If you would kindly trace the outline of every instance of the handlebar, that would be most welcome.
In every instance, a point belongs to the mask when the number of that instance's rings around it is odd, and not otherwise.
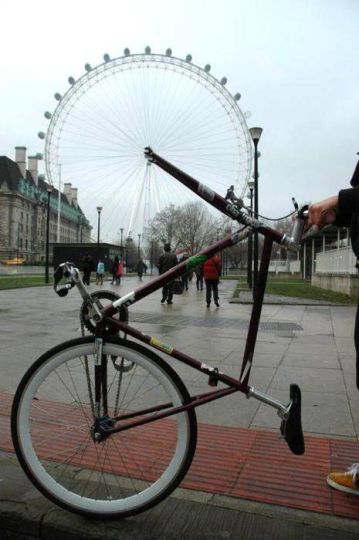
[[[60,264],[54,273],[54,289],[57,294],[61,297],[66,296],[71,289],[78,283],[82,281],[78,270],[73,263],[69,262],[64,263]],[[65,278],[69,281],[64,285],[58,288],[58,285],[63,278]]]
[[[296,207],[296,214],[294,223],[292,229],[291,233],[291,237],[287,240],[292,247],[298,246],[301,240],[303,233],[305,224],[308,217],[308,205],[305,205],[299,209],[297,203],[295,203]]]

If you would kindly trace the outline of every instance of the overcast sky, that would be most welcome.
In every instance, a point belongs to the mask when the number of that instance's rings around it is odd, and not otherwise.
[[[263,127],[263,134],[259,144],[261,153],[259,202],[262,213],[276,217],[290,210],[290,200],[293,195],[301,202],[323,198],[347,186],[355,165],[359,148],[359,0],[135,0],[121,1],[63,0],[59,2],[48,0],[3,0],[1,14],[2,21],[0,37],[0,154],[13,158],[15,145],[26,145],[29,155],[43,151],[43,142],[36,137],[39,130],[46,130],[47,124],[43,116],[45,110],[53,111],[56,105],[53,94],[68,89],[67,76],[81,76],[86,61],[94,66],[102,62],[104,52],[112,57],[121,56],[126,46],[133,52],[142,52],[147,44],[155,52],[163,52],[170,46],[174,55],[183,58],[191,52],[194,62],[200,66],[210,63],[215,77],[228,77],[227,87],[232,93],[241,92],[240,108],[252,112],[247,121],[249,127],[256,125]]]

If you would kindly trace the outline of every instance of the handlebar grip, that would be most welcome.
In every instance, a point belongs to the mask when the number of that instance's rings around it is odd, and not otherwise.
[[[306,220],[308,217],[308,205],[304,205],[299,211],[295,222],[292,231],[291,242],[298,245],[302,237]]]

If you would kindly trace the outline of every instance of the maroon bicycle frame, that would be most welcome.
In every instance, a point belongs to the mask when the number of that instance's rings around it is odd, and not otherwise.
[[[105,323],[115,329],[123,332],[148,345],[207,375],[209,379],[209,386],[217,386],[218,382],[225,384],[227,388],[191,396],[190,401],[179,407],[169,408],[172,404],[166,403],[137,412],[117,416],[112,420],[119,421],[127,420],[125,424],[106,429],[102,428],[103,433],[109,434],[118,432],[161,419],[204,404],[239,391],[248,395],[250,388],[248,383],[259,325],[273,242],[281,243],[284,235],[273,229],[264,226],[253,220],[257,231],[265,237],[256,287],[245,347],[240,374],[238,380],[221,372],[217,368],[199,361],[152,336],[144,334],[125,322],[119,321],[112,317],[118,311],[112,304],[102,310],[102,319],[96,326],[96,339],[105,339]],[[250,225],[246,225],[236,232],[204,249],[194,256],[179,264],[153,280],[130,293],[131,297],[125,305],[134,303],[152,293],[181,275],[190,268],[197,266],[201,260],[205,260],[218,252],[243,240],[252,230]],[[223,213],[240,222],[240,215],[237,207],[230,201],[222,197],[147,149],[147,154],[152,162],[155,163]],[[143,416],[150,413],[154,413],[149,416]]]

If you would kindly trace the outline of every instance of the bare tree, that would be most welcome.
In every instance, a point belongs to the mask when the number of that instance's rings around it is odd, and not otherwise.
[[[158,213],[150,223],[148,228],[147,237],[148,241],[158,241],[160,244],[169,243],[175,248],[178,244],[177,230],[179,207],[175,207],[175,205],[171,204]]]
[[[178,240],[178,245],[185,249],[190,256],[198,252],[212,241],[216,228],[216,220],[209,212],[203,203],[199,202],[192,202],[186,204],[179,209],[177,228],[176,232]]]
[[[171,205],[159,212],[151,222],[146,236],[149,243],[154,241],[162,244],[169,242],[173,249],[180,247],[185,249],[190,255],[196,253],[215,239],[217,227],[215,218],[209,213],[204,204],[200,202],[188,203],[180,207]]]

